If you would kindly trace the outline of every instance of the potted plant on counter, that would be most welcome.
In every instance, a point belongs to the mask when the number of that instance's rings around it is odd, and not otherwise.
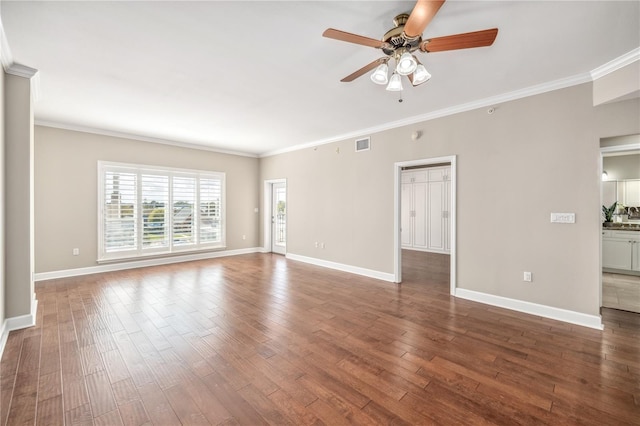
[[[605,221],[602,226],[608,227],[613,225],[612,218],[613,215],[616,210],[617,202],[616,200],[610,207],[602,206],[602,211],[604,215]]]

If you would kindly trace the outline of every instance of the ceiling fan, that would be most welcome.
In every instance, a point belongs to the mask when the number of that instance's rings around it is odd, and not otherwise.
[[[414,87],[429,80],[431,76],[424,66],[413,53],[418,50],[429,53],[488,46],[492,45],[498,33],[497,28],[427,39],[422,40],[422,33],[446,0],[418,0],[410,15],[405,13],[397,15],[393,21],[395,26],[386,33],[381,40],[374,39],[331,28],[324,31],[323,36],[325,37],[380,49],[386,56],[377,59],[342,79],[341,82],[350,82],[375,68],[370,78],[373,82],[381,85],[388,84],[386,89],[390,91],[402,91],[402,85],[401,76],[406,75]],[[397,64],[389,80],[388,76],[388,64],[392,58]]]

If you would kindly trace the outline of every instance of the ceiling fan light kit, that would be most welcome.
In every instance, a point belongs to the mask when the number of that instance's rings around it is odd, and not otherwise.
[[[396,66],[386,88],[389,91],[402,91],[401,76],[407,76],[413,86],[417,86],[429,80],[431,75],[412,52],[419,51],[426,53],[491,46],[496,38],[498,32],[496,28],[466,33],[426,39],[421,38],[424,31],[446,0],[418,0],[410,15],[405,13],[397,15],[394,19],[394,27],[383,36],[382,41],[330,28],[323,33],[324,37],[380,49],[386,56],[375,60],[341,80],[343,82],[350,82],[376,68],[370,77],[373,82],[380,85],[387,84],[388,72],[388,61],[392,59],[396,60]]]
[[[401,77],[398,73],[394,72],[392,76],[386,89],[388,91],[402,91],[403,89],[401,78]]]
[[[417,66],[417,62],[415,58],[409,51],[405,51],[400,57],[397,64],[396,71],[398,74],[406,76],[414,72]]]
[[[371,79],[374,83],[378,84],[383,85],[388,83],[388,66],[386,62],[382,63],[382,65],[381,63],[371,75]]]
[[[431,78],[431,75],[422,64],[418,64],[413,74],[412,83],[413,87],[423,83],[427,81]]]

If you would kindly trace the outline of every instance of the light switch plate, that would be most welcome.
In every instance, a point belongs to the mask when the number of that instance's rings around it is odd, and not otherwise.
[[[575,223],[575,213],[551,213],[551,223]]]

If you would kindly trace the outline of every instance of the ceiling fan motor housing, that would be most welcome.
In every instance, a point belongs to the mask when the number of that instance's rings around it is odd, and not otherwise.
[[[396,16],[393,20],[395,27],[386,32],[382,39],[386,44],[382,47],[382,51],[388,56],[393,57],[398,56],[397,53],[399,49],[404,48],[410,52],[417,50],[422,41],[421,35],[413,38],[408,38],[404,32],[404,26],[409,17],[409,14],[404,13]]]

